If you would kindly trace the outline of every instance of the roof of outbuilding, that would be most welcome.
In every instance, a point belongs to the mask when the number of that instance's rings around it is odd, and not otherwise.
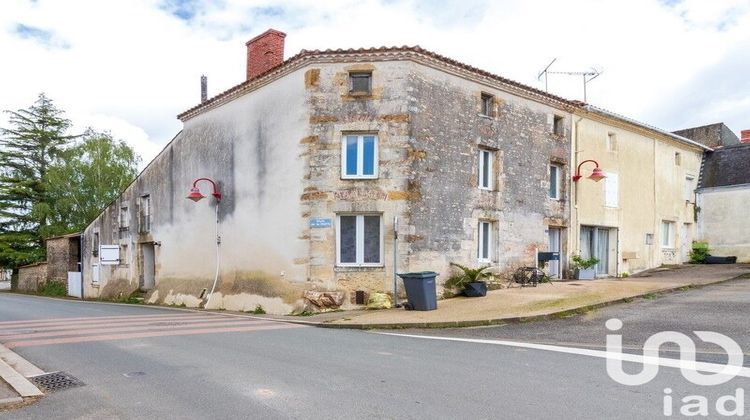
[[[364,55],[369,56],[374,59],[394,55],[399,58],[421,57],[434,60],[475,74],[480,76],[489,78],[508,86],[522,90],[535,97],[555,102],[569,106],[579,106],[581,102],[567,99],[529,86],[472,66],[417,46],[387,47],[383,46],[375,48],[308,50],[302,50],[279,65],[251,79],[245,81],[233,87],[218,94],[204,102],[189,109],[178,115],[178,119],[185,120],[231,97],[271,74],[276,73],[307,60],[318,58],[326,59],[347,58]]]
[[[750,184],[750,144],[744,143],[716,149],[712,152],[707,153],[704,158],[703,168],[699,184],[699,188],[706,188]]]

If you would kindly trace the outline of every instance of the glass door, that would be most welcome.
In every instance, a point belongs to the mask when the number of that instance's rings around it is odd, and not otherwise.
[[[609,274],[609,261],[610,239],[610,228],[602,227],[596,227],[582,226],[580,233],[580,250],[582,259],[588,259],[595,256],[600,262],[594,267],[597,275],[605,275]]]

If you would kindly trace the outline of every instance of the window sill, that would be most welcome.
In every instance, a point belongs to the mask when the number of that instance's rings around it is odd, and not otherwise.
[[[376,180],[380,178],[377,176],[343,176],[339,179],[344,180]]]
[[[494,192],[495,190],[491,188],[479,187],[478,186],[478,190],[486,192]]]
[[[489,120],[493,120],[495,119],[494,116],[480,113],[476,115],[478,116],[478,117]]]
[[[98,288],[101,286],[97,283],[98,284],[92,283],[91,283],[90,286],[94,288]]]
[[[334,272],[357,272],[378,271],[383,271],[385,268],[385,266],[381,264],[379,265],[336,265],[334,268]]]
[[[373,97],[372,92],[365,92],[363,91],[355,92],[349,91],[346,96],[355,99],[372,99]]]

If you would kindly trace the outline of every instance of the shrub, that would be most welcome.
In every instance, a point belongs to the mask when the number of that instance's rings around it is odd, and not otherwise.
[[[253,314],[259,315],[264,314],[266,314],[266,312],[262,306],[263,305],[257,304],[253,312]]]
[[[576,255],[572,257],[572,265],[576,268],[584,269],[588,269],[594,266],[599,263],[599,259],[592,257],[588,259],[583,259],[580,255]]]
[[[445,288],[461,288],[470,283],[485,281],[483,279],[492,275],[490,272],[484,271],[492,267],[488,265],[474,269],[470,268],[454,263],[450,263],[450,265],[456,267],[461,270],[461,272],[453,275],[445,282]]]
[[[59,281],[48,281],[39,287],[37,291],[40,295],[47,296],[52,296],[61,297],[67,296],[67,284]]]
[[[694,241],[692,244],[692,249],[689,254],[690,259],[690,263],[696,264],[700,264],[704,263],[706,258],[709,254],[709,248],[708,243],[704,242]]]

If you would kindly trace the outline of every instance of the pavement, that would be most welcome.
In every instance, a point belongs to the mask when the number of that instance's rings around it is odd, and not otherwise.
[[[708,387],[692,385],[677,369],[664,365],[652,381],[637,387],[621,385],[608,376],[604,359],[583,350],[598,349],[605,337],[603,323],[610,315],[624,320],[623,340],[627,348],[637,349],[644,339],[641,334],[665,328],[688,332],[695,328],[724,332],[750,346],[745,314],[750,310],[750,280],[738,280],[603,308],[583,315],[541,322],[457,329],[367,331],[314,328],[277,321],[260,320],[244,315],[184,311],[155,307],[61,300],[0,293],[0,343],[46,372],[63,371],[79,379],[85,385],[49,393],[35,404],[0,413],[0,420],[63,418],[67,419],[236,418],[424,419],[469,418],[650,419],[663,415],[664,389],[670,388],[675,412],[679,413],[682,398],[688,395],[704,395],[710,402],[709,417],[718,418],[713,403],[739,389],[750,390],[750,376],[740,376],[720,385]],[[699,346],[701,356],[719,353],[704,343]],[[625,361],[625,371],[637,372],[639,365]],[[539,347],[538,342],[556,343],[559,347]]]
[[[403,329],[399,333],[492,340],[510,340],[540,344],[601,350],[606,348],[606,336],[609,332],[605,327],[605,322],[613,318],[620,319],[623,323],[621,334],[625,352],[642,352],[643,343],[653,334],[664,331],[677,331],[694,337],[694,331],[714,331],[725,335],[737,342],[744,352],[744,366],[750,366],[750,325],[747,320],[750,309],[750,279],[737,279],[646,299],[637,299],[628,304],[607,306],[584,314],[537,322],[470,328],[426,329]],[[716,363],[725,363],[726,355],[718,346],[695,339],[697,360]],[[676,356],[680,349],[673,342],[662,346],[661,351]]]
[[[565,281],[543,284],[536,287],[516,287],[489,291],[485,297],[477,298],[457,297],[438,301],[438,309],[433,311],[407,311],[402,308],[330,312],[305,317],[281,316],[271,318],[335,328],[372,329],[435,328],[466,327],[541,320],[589,311],[606,305],[630,301],[635,298],[676,291],[686,288],[703,286],[750,274],[750,264],[733,264],[729,265],[687,265],[653,269],[629,278]]]

